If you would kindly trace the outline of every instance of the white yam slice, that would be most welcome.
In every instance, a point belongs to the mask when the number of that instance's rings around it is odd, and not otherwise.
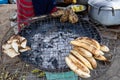
[[[17,36],[15,38],[19,40],[21,43],[24,39],[25,41],[25,38],[19,35],[15,35]]]
[[[24,48],[26,48],[27,42],[27,40],[25,38],[21,43],[21,47]]]
[[[3,44],[2,46],[3,47],[1,48],[6,50],[11,48],[12,47],[11,44],[5,43],[7,44]]]
[[[30,50],[31,50],[31,48],[27,46],[25,47],[27,48],[20,48],[19,50],[20,52],[24,52]]]
[[[13,41],[11,44],[13,49],[17,52],[19,52],[18,50],[19,46],[20,45],[16,42],[18,41]]]
[[[7,54],[9,57],[13,58],[19,55],[21,53],[17,53],[14,49],[6,49],[8,50],[3,50],[3,53]]]
[[[12,35],[14,36],[11,36],[7,42],[9,44],[11,44],[13,40],[16,35]]]

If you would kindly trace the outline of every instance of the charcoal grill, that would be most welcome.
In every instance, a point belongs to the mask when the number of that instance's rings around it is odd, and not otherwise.
[[[34,20],[27,26],[21,30],[18,34],[26,38],[28,41],[27,45],[31,47],[32,49],[33,50],[29,51],[23,53],[18,57],[22,60],[44,71],[53,72],[58,72],[62,73],[70,71],[70,70],[66,64],[65,63],[64,59],[69,53],[72,47],[69,43],[70,41],[76,39],[74,38],[86,36],[97,40],[98,42],[103,43],[103,42],[107,43],[105,40],[100,37],[99,33],[96,29],[94,25],[89,22],[80,18],[82,17],[79,14],[79,19],[80,19],[78,23],[74,24],[68,23],[70,22],[62,23],[59,20],[59,18],[54,18],[48,17],[42,18],[35,20]],[[99,65],[96,70],[91,71],[92,80],[98,77],[107,71],[110,66],[110,64],[106,64],[105,62],[98,62],[98,66]],[[53,79],[56,80],[65,80],[63,79]],[[6,38],[2,40],[5,42]],[[112,59],[111,57],[110,60]],[[70,76],[69,78],[71,78]]]
[[[68,71],[69,69],[65,62],[65,56],[67,56],[72,48],[72,47],[69,42],[72,40],[76,39],[74,38],[85,36],[95,39],[100,42],[101,38],[99,34],[95,28],[94,26],[93,26],[88,22],[84,20],[80,20],[78,23],[74,24],[68,23],[70,22],[62,23],[61,23],[57,17],[56,19],[49,17],[43,19],[37,20],[33,22],[28,26],[27,26],[23,29],[22,29],[20,33],[17,33],[20,35],[24,37],[28,40],[28,44],[26,44],[32,48],[32,50],[25,52],[21,53],[21,55],[20,57],[22,60],[34,65],[39,68],[43,70],[52,72],[55,71],[59,72],[64,71]]]

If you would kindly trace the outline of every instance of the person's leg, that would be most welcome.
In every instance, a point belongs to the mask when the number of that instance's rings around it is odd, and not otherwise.
[[[17,0],[17,20],[19,32],[23,26],[28,24],[28,20],[29,18],[34,16],[34,12],[32,2],[32,0]]]
[[[55,2],[57,1],[53,0],[32,0],[35,13],[36,16],[38,16],[51,13],[51,12],[56,11],[56,7],[55,9],[56,6],[56,3]]]

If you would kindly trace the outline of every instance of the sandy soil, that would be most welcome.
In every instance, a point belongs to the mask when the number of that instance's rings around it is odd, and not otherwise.
[[[9,19],[11,15],[15,12],[17,8],[16,4],[9,4],[5,5],[0,5],[0,42],[2,38],[6,32],[6,30],[7,32],[10,27],[10,20]]]
[[[3,53],[1,58],[1,50],[0,52],[0,80],[14,80],[18,80],[18,78],[22,78],[19,80],[23,80],[22,77],[24,75],[28,72],[30,72],[32,69],[32,67],[23,62],[17,57],[13,59],[10,58],[6,55],[4,54]],[[17,8],[16,4],[8,4],[6,5],[0,5],[0,46],[1,48],[1,44],[3,37],[5,37],[6,32],[11,29],[11,26],[10,19],[9,19],[11,15],[12,15],[16,12]],[[7,76],[7,78],[14,78],[12,79],[6,79],[5,76],[6,74]]]

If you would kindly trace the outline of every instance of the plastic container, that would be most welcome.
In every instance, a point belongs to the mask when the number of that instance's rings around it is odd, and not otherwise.
[[[7,4],[8,2],[8,0],[0,0],[0,4]]]

